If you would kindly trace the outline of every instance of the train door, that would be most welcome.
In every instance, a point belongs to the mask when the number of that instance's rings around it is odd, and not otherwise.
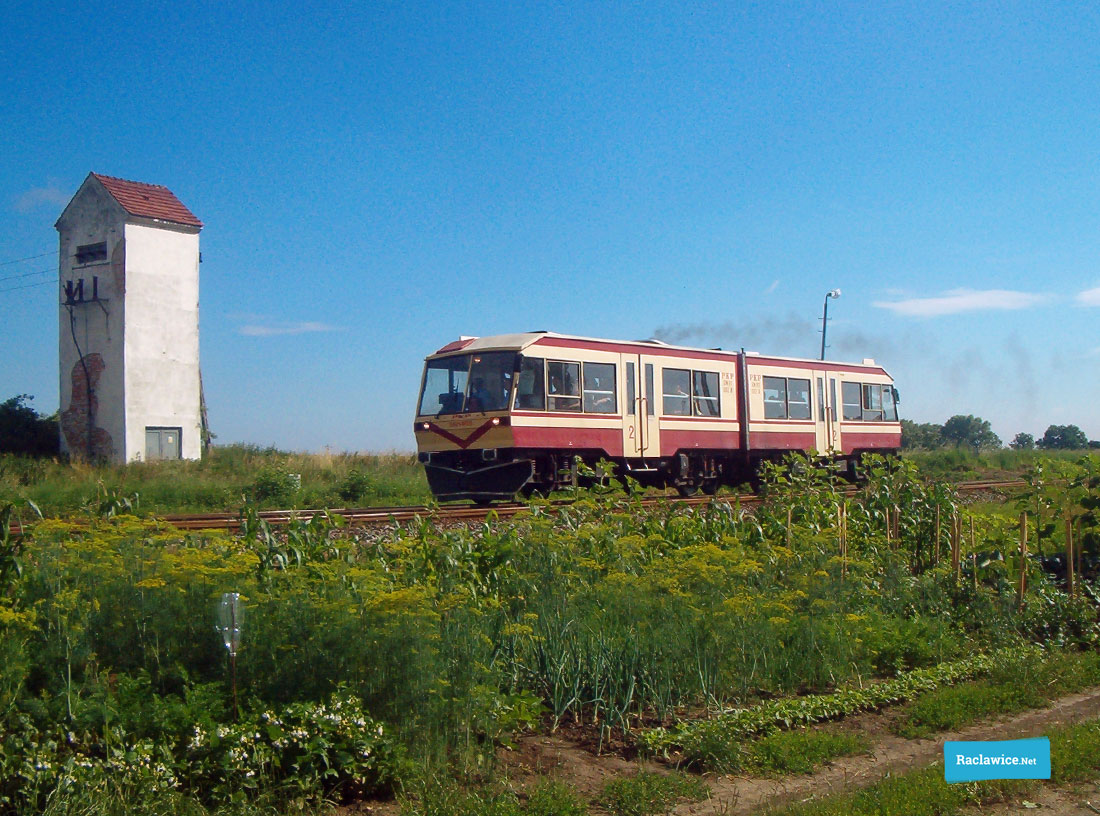
[[[624,456],[628,458],[657,458],[660,452],[655,390],[655,366],[652,360],[640,355],[628,354],[622,356],[621,361],[624,374],[624,398],[622,403]]]
[[[638,355],[622,355],[621,362],[623,374],[623,384],[621,408],[623,419],[623,454],[625,458],[639,458],[642,454],[642,437],[641,414],[639,407],[642,390]]]
[[[839,388],[836,377],[829,376],[827,422],[829,445],[828,452],[834,454],[840,453],[842,449],[840,413],[840,405],[838,401]]]
[[[814,411],[815,427],[815,448],[818,453],[828,453],[831,445],[828,406],[826,398],[825,376],[822,372],[815,378],[815,407]]]

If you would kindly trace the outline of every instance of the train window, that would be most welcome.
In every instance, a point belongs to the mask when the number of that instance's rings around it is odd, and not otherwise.
[[[693,380],[694,415],[698,416],[711,417],[720,416],[719,392],[719,375],[715,372],[693,371]]]
[[[465,408],[466,412],[481,412],[505,410],[511,401],[515,354],[510,352],[494,352],[472,355],[469,377],[469,385]]]
[[[810,381],[806,379],[798,379],[792,378],[787,380],[788,406],[788,417],[792,419],[812,419],[810,400]]]
[[[636,402],[635,363],[631,362],[626,362],[626,405],[624,413],[632,415],[636,415],[637,411]]]
[[[645,392],[646,414],[653,417],[655,410],[654,365],[648,362],[645,366]]]
[[[862,419],[861,387],[859,383],[847,382],[842,382],[843,416],[843,420],[857,420]]]
[[[691,372],[687,370],[665,368],[662,373],[663,385],[663,414],[677,416],[691,416],[691,400],[690,396],[691,384]]]
[[[763,379],[765,418],[773,419],[787,419],[787,379],[780,377],[773,377],[765,376]]]
[[[584,411],[592,413],[616,413],[615,365],[611,364],[586,362],[583,366],[584,406]]]
[[[883,417],[882,402],[882,386],[875,384],[863,384],[863,404],[862,419],[866,421],[882,421]]]
[[[467,354],[431,360],[426,363],[419,412],[420,416],[460,413],[463,409],[471,355]]]
[[[894,391],[892,386],[886,385],[882,387],[882,401],[884,420],[893,422],[898,420]]]
[[[581,411],[580,388],[580,364],[575,362],[567,362],[551,361],[547,363],[548,395],[548,408],[552,411]]]
[[[516,386],[515,408],[520,409],[540,411],[545,410],[545,375],[544,362],[543,358],[521,357],[520,369]]]
[[[830,412],[832,422],[837,422],[837,393],[836,386],[837,380],[834,378],[830,378]]]
[[[819,421],[826,421],[826,414],[824,390],[824,380],[821,376],[816,378],[818,409],[818,417]]]

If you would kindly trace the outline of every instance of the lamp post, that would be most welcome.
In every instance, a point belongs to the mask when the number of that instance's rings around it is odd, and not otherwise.
[[[826,293],[823,307],[821,352],[820,359],[825,360],[828,302],[830,298],[839,298],[841,294],[841,290],[837,288]]]

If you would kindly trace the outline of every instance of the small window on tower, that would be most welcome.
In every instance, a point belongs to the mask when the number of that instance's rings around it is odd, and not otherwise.
[[[107,252],[106,242],[77,246],[76,257],[76,264],[87,264],[107,260]]]

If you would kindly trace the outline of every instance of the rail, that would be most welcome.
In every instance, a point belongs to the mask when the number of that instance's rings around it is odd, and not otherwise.
[[[258,517],[273,526],[284,526],[294,519],[306,521],[321,513],[342,517],[351,526],[366,526],[408,522],[425,517],[444,522],[485,521],[491,512],[500,517],[513,516],[529,508],[528,504],[512,502],[495,505],[489,508],[465,505],[455,506],[404,506],[382,507],[258,511]],[[240,513],[214,513],[174,514],[159,516],[161,520],[180,530],[234,530],[240,528]],[[978,492],[984,490],[1009,490],[1026,486],[1026,481],[1019,479],[1006,480],[983,480],[957,483],[954,487],[961,492]],[[654,506],[671,501],[691,505],[706,504],[716,499],[710,496],[698,496],[687,498],[676,496],[650,496],[639,499],[642,506]],[[759,495],[750,493],[718,498],[722,501],[736,501],[743,505],[757,504],[762,500]],[[14,521],[9,529],[12,535],[22,534],[22,528]],[[572,500],[564,499],[553,502],[551,506],[568,506]],[[854,494],[863,488],[854,484],[846,491]]]

